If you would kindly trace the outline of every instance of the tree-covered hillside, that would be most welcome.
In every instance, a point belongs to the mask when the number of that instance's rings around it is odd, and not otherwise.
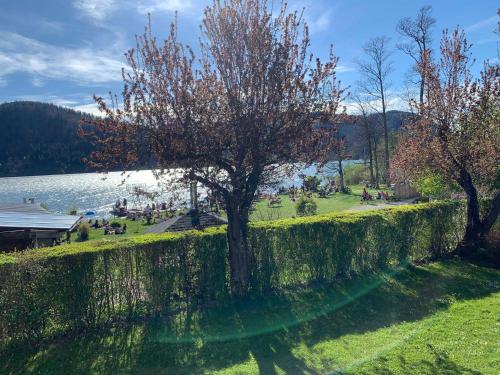
[[[340,135],[345,137],[347,152],[353,159],[367,159],[367,144],[365,131],[362,125],[362,121],[359,116],[357,121],[353,124],[352,122],[339,125]],[[394,110],[387,111],[387,122],[389,134],[390,148],[391,150],[395,145],[396,139],[396,135],[400,128],[406,124],[413,115],[409,112]],[[383,138],[382,117],[381,113],[375,113],[377,112],[369,114],[368,119],[373,135],[374,141],[380,142],[379,151],[383,152]],[[381,160],[383,158],[381,154]]]
[[[93,146],[87,141],[79,137],[77,133],[78,124],[81,118],[88,115],[66,108],[46,103],[22,101],[0,104],[0,176],[42,175],[47,174],[76,173],[90,171],[82,159],[90,154]],[[347,149],[352,158],[361,159],[366,157],[365,142],[362,129],[356,124],[341,124],[340,133],[345,136]],[[396,132],[402,125],[410,113],[398,111],[388,111],[388,122],[390,131]],[[372,114],[369,119],[378,134],[375,138],[380,138],[382,134],[380,128],[378,114]]]
[[[87,170],[82,158],[90,153],[92,146],[86,141],[77,135],[78,124],[83,114],[70,109],[51,104],[36,102],[20,101],[0,104],[0,176],[38,175],[83,172]]]

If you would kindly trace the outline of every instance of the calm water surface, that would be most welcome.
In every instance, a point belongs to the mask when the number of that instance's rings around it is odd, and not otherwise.
[[[38,176],[14,177],[0,178],[0,203],[22,203],[24,198],[34,198],[36,202],[47,204],[50,211],[62,213],[67,213],[73,206],[80,212],[95,211],[98,216],[107,215],[117,199],[127,198],[130,205],[144,206],[149,202],[144,199],[140,200],[135,198],[131,192],[132,186],[138,186],[150,192],[160,192],[161,196],[156,201],[167,201],[172,195],[165,189],[160,186],[150,170],[130,172],[130,177],[123,183],[124,175],[120,172],[113,172],[106,174],[92,173]],[[316,173],[315,167],[310,167],[301,171],[291,178],[283,182],[283,186],[300,185],[301,181],[299,174],[303,173],[309,175]],[[187,192],[178,198],[176,203],[181,206],[188,200]],[[335,174],[330,168],[327,174]],[[356,163],[360,161],[350,161],[346,164]]]
[[[35,198],[36,202],[47,204],[50,211],[63,213],[67,213],[74,206],[79,212],[94,211],[101,215],[108,212],[116,200],[126,198],[132,203],[131,186],[138,185],[150,191],[159,191],[158,184],[151,171],[132,172],[126,182],[122,183],[124,177],[121,172],[112,172],[107,174],[91,173],[17,177],[0,178],[0,203],[22,203],[24,198]]]

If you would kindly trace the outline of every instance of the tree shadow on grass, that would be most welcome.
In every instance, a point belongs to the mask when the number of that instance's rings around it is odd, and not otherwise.
[[[286,373],[316,373],[315,369],[292,352],[299,345],[312,346],[324,340],[336,339],[347,334],[361,334],[403,322],[417,321],[448,307],[451,301],[480,298],[498,290],[494,280],[498,278],[498,270],[480,268],[475,265],[451,261],[444,263],[437,263],[424,267],[410,267],[393,276],[374,276],[334,285],[324,285],[314,288],[234,302],[208,310],[181,314],[167,321],[154,321],[109,329],[79,337],[62,339],[51,344],[32,349],[27,347],[13,348],[0,356],[0,373],[72,374],[191,374],[218,370],[241,364],[253,358],[261,374],[277,374],[279,369]],[[445,356],[440,354],[440,360],[428,364],[422,363],[423,369],[439,366],[444,369],[453,365]],[[330,361],[335,366],[335,357]]]
[[[450,374],[473,375],[481,375],[481,372],[469,368],[458,364],[451,360],[446,353],[435,348],[431,344],[427,344],[428,348],[430,352],[431,358],[414,362],[407,361],[403,356],[399,356],[397,365],[390,366],[386,359],[384,357],[377,359],[374,366],[367,369],[360,368],[352,372],[361,375],[385,375],[408,374],[412,374],[416,373],[433,375],[438,374]],[[347,374],[352,373],[348,371]]]

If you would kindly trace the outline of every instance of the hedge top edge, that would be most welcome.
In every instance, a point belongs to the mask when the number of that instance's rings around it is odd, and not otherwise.
[[[104,239],[90,242],[74,243],[61,246],[27,250],[20,252],[0,254],[0,266],[14,264],[24,260],[43,259],[55,257],[73,256],[87,253],[108,251],[155,244],[165,244],[169,242],[196,237],[201,238],[206,236],[225,235],[226,225],[214,228],[208,228],[202,231],[168,232],[160,234],[146,234],[119,240],[110,240]],[[391,214],[424,210],[431,208],[460,204],[458,201],[442,201],[437,202],[401,205],[375,210],[338,212],[306,217],[281,219],[272,221],[251,222],[250,229],[268,230],[311,224],[334,222],[341,223],[357,222],[372,217],[383,217]]]

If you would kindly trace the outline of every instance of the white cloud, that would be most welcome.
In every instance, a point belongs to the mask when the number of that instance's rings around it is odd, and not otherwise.
[[[32,80],[32,82],[33,86],[38,87],[43,87],[45,83],[44,80],[39,77],[34,77]]]
[[[69,108],[74,110],[91,114],[97,116],[103,116],[103,114],[99,111],[96,103],[89,103],[89,95],[81,94],[71,94],[67,97],[62,97],[49,93],[44,94],[32,95],[18,95],[12,98],[9,98],[9,100],[25,101],[32,101],[50,103],[60,106]],[[82,102],[86,103],[88,104],[82,104]],[[2,102],[0,98],[0,103]]]
[[[491,27],[493,31],[494,30],[494,26],[498,18],[497,16],[494,16],[487,18],[470,25],[465,28],[465,32],[470,32],[482,29],[487,27]]]
[[[160,12],[165,12],[182,11],[186,9],[191,8],[193,4],[192,4],[191,0],[149,0],[145,1],[143,0],[138,3],[137,7],[137,11],[142,14]]]
[[[356,70],[355,68],[350,66],[339,64],[336,68],[336,72],[340,73],[351,72]]]
[[[101,21],[105,19],[111,12],[115,10],[117,4],[116,4],[115,0],[76,0],[73,2],[73,6],[87,16],[92,18],[97,21]]]
[[[103,113],[99,111],[98,107],[96,103],[91,103],[89,104],[73,105],[69,105],[69,107],[77,111],[88,113],[93,115],[96,116],[102,117]]]
[[[387,100],[386,107],[386,111],[396,110],[405,111],[409,111],[409,106],[408,101],[404,99],[399,93],[394,92],[391,97]],[[380,100],[374,100],[366,95],[363,99],[365,105],[369,112],[379,112],[382,110]],[[352,98],[349,98],[341,104],[346,107],[347,114],[361,114],[357,103],[352,100]]]
[[[143,14],[165,12],[181,11],[192,8],[193,4],[191,0],[111,0],[73,0],[73,5],[77,10],[82,12],[86,16],[91,18],[97,22],[101,22],[109,16],[115,11],[121,8],[123,9],[135,6],[138,13]]]
[[[69,80],[79,84],[95,84],[116,81],[121,81],[121,69],[124,64],[106,51],[98,51],[89,47],[77,48],[67,48],[48,44],[14,33],[0,32],[0,79],[5,77],[15,72],[30,73],[39,83],[43,78]]]
[[[41,95],[42,94],[32,95],[17,95],[12,99],[19,101],[36,101],[41,102],[50,103],[61,106],[71,107],[78,104],[79,102],[75,100],[61,97],[48,93]]]
[[[328,11],[321,13],[316,19],[312,20],[311,25],[310,23],[311,32],[314,33],[320,32],[328,30],[331,26],[332,15],[332,11],[328,9]]]
[[[339,4],[335,1],[322,2],[315,0],[294,0],[292,1],[288,1],[288,11],[292,12],[296,11],[300,13],[304,10],[304,18],[309,27],[311,34],[316,34],[331,30],[334,26],[334,22],[338,12]]]
[[[15,63],[13,59],[7,55],[2,52],[1,45],[1,38],[0,40],[0,78],[1,78],[10,74],[17,70],[16,69],[14,62]]]
[[[71,107],[77,104],[78,102],[74,100],[62,98],[61,97],[51,96],[48,100],[52,103],[60,106]]]
[[[488,38],[484,38],[477,41],[473,44],[479,45],[482,45],[492,43],[499,42],[499,38],[497,37],[492,37]]]

